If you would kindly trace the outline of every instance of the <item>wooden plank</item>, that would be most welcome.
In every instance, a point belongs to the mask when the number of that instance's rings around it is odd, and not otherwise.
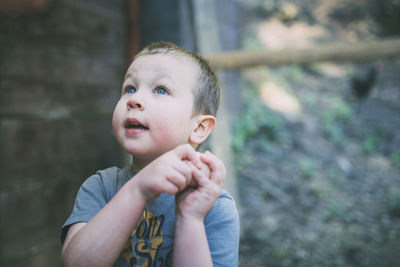
[[[263,65],[273,66],[289,64],[304,64],[323,61],[348,62],[360,62],[381,59],[391,59],[400,58],[400,39],[391,39],[378,41],[362,42],[351,44],[337,44],[321,45],[304,49],[291,49],[273,50],[253,52],[249,51],[239,51],[223,53],[216,53],[216,51],[205,51],[205,57],[215,69],[234,69],[252,67]]]
[[[129,33],[128,36],[129,40],[128,42],[128,46],[129,50],[128,51],[129,59],[128,64],[130,64],[136,54],[139,52],[140,48],[140,1],[138,0],[131,0],[127,2],[128,6],[128,20],[127,29]]]
[[[237,201],[238,199],[236,183],[236,178],[232,164],[233,160],[233,154],[231,148],[229,119],[226,104],[224,100],[224,94],[222,89],[222,96],[217,118],[217,126],[212,135],[211,144],[213,152],[222,159],[225,164],[227,172],[227,177],[225,181],[224,186]],[[203,0],[201,1],[193,1],[194,17],[197,41],[199,52],[202,54],[208,54],[216,51],[220,51],[219,37],[218,32],[218,26],[216,16],[215,2],[212,0]],[[220,81],[222,88],[224,88],[224,83],[223,73],[218,72],[217,75]],[[237,203],[239,209],[239,201]]]

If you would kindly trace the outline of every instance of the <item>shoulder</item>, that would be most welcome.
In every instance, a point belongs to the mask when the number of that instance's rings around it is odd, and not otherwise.
[[[227,190],[223,189],[222,189],[218,198],[216,202],[216,205],[218,205],[224,208],[236,209],[236,204],[234,199],[230,193]]]
[[[227,190],[223,189],[222,189],[219,196],[219,199],[223,198],[228,199],[234,202],[234,200],[230,193]]]
[[[110,168],[99,170],[84,181],[79,191],[91,192],[90,193],[98,194],[102,194],[104,198],[108,201],[113,197],[126,181],[126,178],[124,174],[124,170],[117,167],[110,167]]]
[[[229,192],[223,189],[220,194],[218,198],[212,208],[208,213],[206,216],[205,221],[206,224],[213,223],[217,221],[224,222],[230,222],[235,224],[239,222],[239,217],[235,201],[231,195],[230,196]]]
[[[95,187],[97,186],[109,184],[114,182],[115,181],[117,176],[120,169],[116,167],[110,167],[110,168],[99,170],[88,178],[83,182],[82,186],[87,187]]]

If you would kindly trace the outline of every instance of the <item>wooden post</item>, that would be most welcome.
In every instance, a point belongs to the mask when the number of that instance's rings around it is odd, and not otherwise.
[[[211,141],[211,145],[214,153],[222,159],[225,164],[227,172],[227,177],[225,181],[224,186],[237,201],[238,199],[236,183],[236,179],[232,164],[233,160],[233,154],[231,148],[230,135],[229,116],[224,98],[224,87],[222,73],[218,71],[217,75],[223,88],[222,92],[222,97],[217,118],[217,125],[212,135]],[[201,54],[210,54],[220,50],[218,30],[218,25],[216,19],[215,1],[211,0],[196,1],[193,1],[194,17],[198,49]],[[239,201],[237,203],[239,209]]]
[[[128,38],[129,38],[128,45],[129,50],[128,52],[129,56],[129,60],[128,64],[130,64],[136,54],[139,52],[140,48],[140,4],[139,0],[129,0],[128,3],[128,33],[129,31]]]
[[[253,52],[247,51],[239,51],[224,53],[216,53],[212,51],[205,57],[215,69],[230,69],[252,67],[260,65],[264,65],[273,66],[289,64],[302,64],[325,61],[346,62],[356,62],[369,61],[379,59],[391,59],[400,58],[400,39],[365,42],[361,42],[352,44],[338,44],[320,45],[305,49],[291,49],[273,50]]]

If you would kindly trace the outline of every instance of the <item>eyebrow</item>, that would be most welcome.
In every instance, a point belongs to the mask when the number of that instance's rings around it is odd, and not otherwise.
[[[160,83],[165,85],[169,87],[172,85],[174,87],[178,86],[177,85],[174,79],[169,75],[165,73],[164,73],[156,76],[156,79],[157,83]],[[123,81],[123,85],[128,79],[131,79],[131,82],[134,82],[135,78],[135,75],[130,72],[126,74]],[[167,80],[166,81],[166,82],[163,81]],[[166,83],[168,84],[165,84]]]
[[[124,81],[132,76],[130,72],[127,72],[125,75],[123,81],[124,79]]]

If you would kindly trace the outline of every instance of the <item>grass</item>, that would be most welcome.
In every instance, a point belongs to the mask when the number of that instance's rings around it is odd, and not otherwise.
[[[392,162],[394,166],[400,167],[400,151],[396,151],[392,152],[390,156],[391,162]]]
[[[343,129],[341,123],[345,123],[351,121],[354,117],[353,109],[349,104],[340,98],[336,98],[331,100],[330,104],[325,111],[322,112],[322,119],[324,130],[330,140],[337,144],[343,144],[345,135],[344,137]]]
[[[312,178],[314,173],[316,170],[316,165],[313,159],[307,158],[302,158],[298,163],[298,169],[300,170],[301,176],[302,178],[307,179],[307,180]]]
[[[378,147],[380,142],[380,138],[379,135],[375,134],[369,134],[364,140],[362,144],[363,152],[366,154],[370,154],[376,151],[377,147]]]

